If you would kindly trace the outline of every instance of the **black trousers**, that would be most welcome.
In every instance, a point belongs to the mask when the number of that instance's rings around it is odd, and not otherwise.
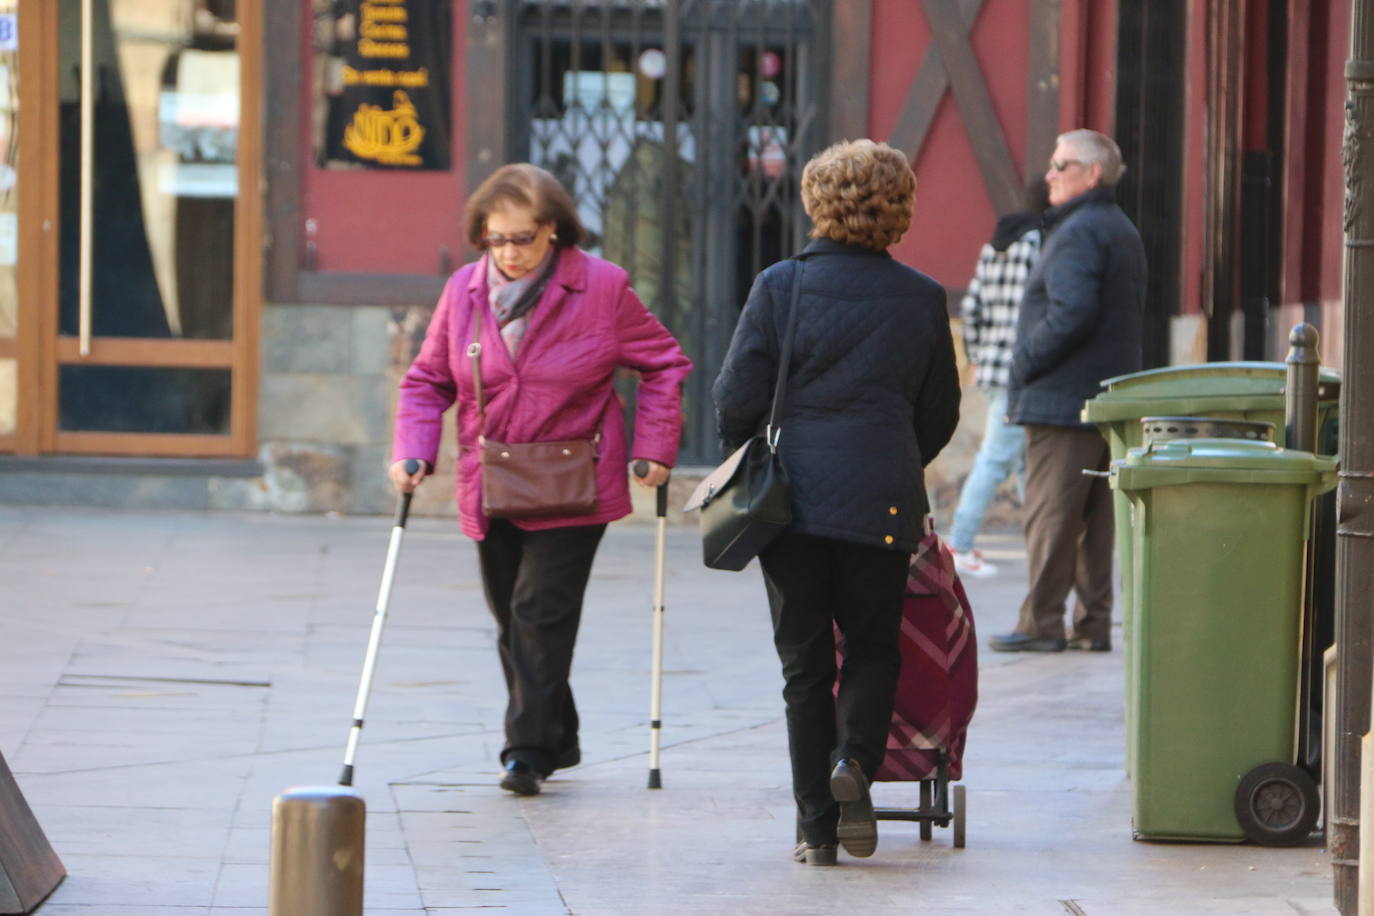
[[[799,831],[811,843],[835,843],[838,807],[829,790],[829,772],[839,758],[855,758],[870,780],[883,760],[900,667],[899,638],[904,590],[910,557],[905,553],[832,539],[785,532],[760,557],[772,615],[775,646],[782,664],[787,726]],[[844,636],[846,650],[838,699],[833,693],[836,677],[835,623]]]
[[[485,539],[478,543],[479,561],[487,602],[498,628],[498,649],[508,693],[502,763],[518,758],[544,774],[581,761],[578,740],[579,717],[568,681],[586,586],[605,524],[526,531],[504,520],[493,520]]]

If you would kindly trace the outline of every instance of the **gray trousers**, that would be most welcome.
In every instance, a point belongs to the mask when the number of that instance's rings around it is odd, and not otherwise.
[[[1029,589],[1020,609],[1016,631],[1037,638],[1065,638],[1065,602],[1072,590],[1076,596],[1071,635],[1093,639],[1109,639],[1112,607],[1113,503],[1107,479],[1083,474],[1084,469],[1106,471],[1110,458],[1108,443],[1095,429],[1026,425],[1026,539],[1029,568]]]

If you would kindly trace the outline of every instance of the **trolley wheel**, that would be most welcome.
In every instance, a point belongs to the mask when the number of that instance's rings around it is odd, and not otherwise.
[[[932,839],[933,829],[932,821],[930,820],[932,799],[932,784],[930,780],[921,780],[919,784],[920,811],[922,818],[919,822],[919,836],[922,841],[928,841]]]
[[[952,840],[954,848],[965,848],[966,798],[965,785],[953,785],[952,790],[953,824]]]
[[[1305,770],[1287,763],[1269,762],[1254,768],[1241,779],[1235,794],[1235,813],[1242,830],[1251,841],[1266,846],[1291,846],[1305,839],[1314,829],[1319,813],[1319,795],[1315,782]]]

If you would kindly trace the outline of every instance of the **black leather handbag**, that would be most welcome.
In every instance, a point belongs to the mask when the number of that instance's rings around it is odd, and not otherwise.
[[[799,260],[793,278],[788,318],[780,355],[778,376],[767,426],[762,434],[756,434],[702,480],[684,507],[684,511],[700,508],[699,522],[703,545],[703,562],[709,568],[735,571],[742,570],[792,522],[791,486],[778,453],[782,404],[786,387],[804,263]]]

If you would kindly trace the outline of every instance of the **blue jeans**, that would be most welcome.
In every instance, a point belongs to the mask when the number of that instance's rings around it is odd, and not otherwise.
[[[972,468],[964,483],[954,515],[948,545],[953,550],[963,552],[972,549],[976,534],[1001,482],[1016,473],[1019,487],[1024,491],[1025,453],[1024,430],[1019,426],[1005,423],[1008,391],[1004,388],[983,389],[988,405],[983,438]]]

